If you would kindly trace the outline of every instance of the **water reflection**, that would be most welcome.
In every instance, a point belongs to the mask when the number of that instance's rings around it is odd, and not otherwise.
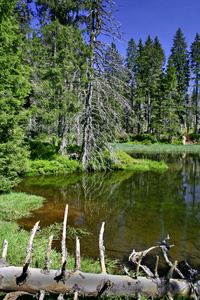
[[[143,173],[137,173],[121,171],[100,173],[72,174],[65,176],[47,176],[31,178],[27,178],[18,186],[17,190],[43,196],[47,199],[43,207],[36,212],[30,219],[20,220],[20,224],[29,230],[37,220],[41,220],[41,226],[47,226],[54,222],[62,222],[64,208],[67,202],[69,206],[69,213],[68,222],[70,226],[85,228],[93,234],[90,238],[81,241],[81,251],[83,256],[98,257],[98,235],[102,221],[106,222],[104,239],[107,255],[113,258],[127,259],[132,249],[141,250],[151,246],[164,239],[169,232],[171,238],[170,242],[176,246],[170,250],[172,261],[176,259],[181,262],[186,257],[192,266],[200,267],[199,257],[200,253],[200,173],[199,168],[200,156],[160,156],[156,155],[157,160],[164,159],[170,168],[164,173],[147,172]],[[70,249],[75,246],[70,244]]]

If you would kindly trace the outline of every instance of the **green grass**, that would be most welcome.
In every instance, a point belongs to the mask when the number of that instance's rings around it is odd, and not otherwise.
[[[0,219],[2,220],[6,220],[13,221],[22,218],[30,216],[31,214],[30,210],[34,210],[39,208],[43,203],[44,199],[42,197],[31,195],[27,195],[26,193],[22,193],[10,192],[12,193],[4,194],[0,195]]]
[[[200,145],[162,145],[158,144],[148,145],[140,145],[128,143],[114,143],[116,144],[112,144],[113,149],[117,151],[123,151],[129,153],[148,153],[146,154],[154,153],[174,153],[178,154],[187,153],[199,153],[200,155]]]
[[[169,167],[162,161],[160,162],[148,160],[149,159],[135,159],[126,153],[122,151],[115,151],[115,153],[118,159],[121,163],[117,163],[116,166],[117,169],[121,169],[131,171],[141,172],[153,170],[154,171],[164,171]]]
[[[30,232],[20,228],[15,220],[30,216],[32,210],[39,208],[43,204],[44,198],[23,193],[12,192],[12,193],[0,195],[0,252],[1,254],[5,238],[8,242],[7,262],[11,265],[16,266],[22,266],[25,260],[26,254],[26,248],[27,248],[30,236]],[[62,223],[56,223],[37,232],[33,242],[34,250],[31,255],[32,260],[31,267],[44,268],[45,264],[45,255],[48,243],[48,239],[51,234],[53,234],[55,240],[62,240]],[[99,261],[86,258],[82,258],[81,261],[82,270],[85,272],[89,272],[100,273],[101,271]],[[91,234],[84,229],[78,229],[68,226],[67,229],[67,239],[74,240],[74,248],[76,235],[81,239],[82,237],[86,238]],[[54,249],[52,248],[50,256],[52,262],[51,267],[53,269],[59,269],[61,265],[61,253],[59,253]],[[73,270],[75,265],[75,260],[74,256],[69,254],[67,258],[67,269]],[[107,268],[109,273],[113,273],[113,269],[117,263],[106,259]]]

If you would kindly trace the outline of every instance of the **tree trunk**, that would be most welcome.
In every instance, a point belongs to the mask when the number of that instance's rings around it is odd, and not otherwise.
[[[62,155],[66,155],[67,153],[67,136],[66,138],[67,132],[67,126],[68,128],[67,123],[66,116],[61,116],[60,125],[60,136],[61,140],[59,146],[59,153]]]
[[[147,129],[149,135],[151,132],[151,102],[150,93],[148,90],[148,104],[147,119]]]
[[[84,273],[78,270],[72,271],[66,270],[64,275],[61,277],[57,276],[58,270],[52,270],[47,274],[42,270],[33,268],[29,268],[27,277],[17,284],[17,280],[23,269],[19,267],[4,267],[0,269],[0,290],[3,292],[14,292],[18,291],[31,293],[32,294],[36,294],[43,291],[55,294],[65,294],[70,296],[77,292],[79,296],[90,297],[110,296],[143,297],[161,298],[166,295],[175,296],[193,296],[191,293],[191,285],[186,280],[178,279],[165,280],[158,278],[154,278],[139,277],[135,279],[128,276],[112,275],[105,273],[98,274]]]

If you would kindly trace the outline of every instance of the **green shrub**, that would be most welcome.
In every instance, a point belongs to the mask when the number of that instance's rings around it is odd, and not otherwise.
[[[28,144],[30,148],[31,154],[31,159],[46,159],[50,160],[51,159],[57,154],[58,150],[58,148],[47,142],[43,142],[36,140],[32,141],[28,141]]]
[[[71,154],[72,153],[81,153],[81,146],[75,145],[73,145],[71,144],[67,146],[67,153]]]
[[[191,133],[190,135],[189,133],[189,137],[192,141],[199,142],[200,142],[200,133],[196,134],[195,133]]]
[[[81,162],[76,160],[70,159],[68,159],[70,158],[64,155],[60,156],[58,156],[55,158],[57,162],[58,162],[62,165],[62,169],[66,170],[63,172],[65,173],[66,171],[69,172],[83,171],[83,168],[81,163],[79,163]]]
[[[54,157],[54,160],[36,160],[30,161],[30,168],[29,172],[33,174],[44,174],[42,175],[49,174],[63,174],[71,172],[78,172],[83,171],[83,169],[82,164],[78,161],[70,159],[66,156],[65,155],[59,156],[58,155]]]

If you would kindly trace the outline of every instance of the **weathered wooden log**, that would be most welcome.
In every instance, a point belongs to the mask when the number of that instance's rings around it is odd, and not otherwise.
[[[49,293],[60,294],[60,293],[73,296],[76,291],[79,296],[91,296],[95,297],[106,296],[119,296],[134,297],[141,296],[146,297],[161,298],[167,295],[175,296],[194,297],[194,292],[190,283],[182,279],[175,279],[165,280],[161,278],[147,278],[138,276],[137,279],[128,276],[112,275],[105,273],[98,274],[84,273],[80,271],[75,271],[65,270],[65,277],[61,280],[57,282],[56,277],[57,270],[50,270],[49,274],[44,274],[41,269],[31,268],[28,269],[28,275],[25,282],[19,286],[16,279],[22,271],[20,267],[11,267],[0,268],[0,291],[5,292],[13,292],[17,291],[26,292],[33,294],[37,294],[42,290]],[[197,284],[195,287],[197,291],[200,290],[200,285]]]

